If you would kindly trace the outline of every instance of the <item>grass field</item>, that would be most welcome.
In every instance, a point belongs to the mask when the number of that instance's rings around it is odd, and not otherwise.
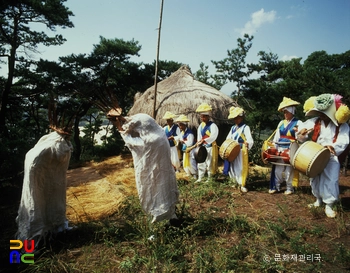
[[[302,177],[295,194],[287,196],[283,194],[268,195],[269,169],[251,165],[249,180],[247,185],[249,192],[243,195],[231,181],[219,182],[214,179],[207,183],[196,184],[186,178],[183,173],[178,174],[178,182],[180,193],[180,201],[177,207],[179,222],[177,226],[170,225],[167,221],[151,224],[150,218],[141,210],[136,192],[131,157],[115,157],[99,163],[92,163],[84,167],[68,171],[67,214],[71,224],[77,228],[57,236],[35,251],[35,264],[9,264],[9,242],[16,230],[15,219],[20,197],[19,187],[4,185],[3,192],[8,191],[1,201],[2,256],[6,258],[3,262],[1,272],[190,272],[350,272],[350,184],[347,177],[343,177],[340,183],[341,201],[337,206],[337,218],[331,219],[326,217],[322,208],[308,209],[306,205],[314,201],[306,178]]]

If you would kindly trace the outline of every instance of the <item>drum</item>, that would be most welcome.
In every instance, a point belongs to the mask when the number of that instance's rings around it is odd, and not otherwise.
[[[207,149],[203,146],[196,146],[198,147],[194,148],[194,156],[197,163],[201,163],[205,162],[205,161],[207,157]]]
[[[237,141],[230,139],[226,139],[222,144],[220,147],[219,152],[220,157],[224,160],[228,160],[230,162],[234,161],[235,159],[238,155],[241,149],[239,144]]]
[[[330,150],[315,142],[311,141],[307,141],[301,145],[291,156],[291,164],[294,168],[303,173],[308,177],[313,178],[322,172],[328,163],[330,156]]]

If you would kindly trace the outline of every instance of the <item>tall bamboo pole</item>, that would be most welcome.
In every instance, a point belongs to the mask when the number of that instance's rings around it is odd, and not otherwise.
[[[158,30],[158,34],[157,51],[156,56],[155,71],[154,84],[155,88],[154,93],[154,100],[153,111],[153,115],[152,115],[155,120],[156,116],[156,108],[157,90],[157,84],[158,66],[159,57],[160,41],[161,28],[163,11],[163,6],[164,0],[161,0],[160,17]]]

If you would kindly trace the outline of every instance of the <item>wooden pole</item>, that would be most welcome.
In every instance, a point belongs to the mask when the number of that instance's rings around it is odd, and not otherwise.
[[[160,17],[158,31],[158,36],[157,49],[155,67],[155,71],[154,84],[155,88],[154,93],[154,97],[153,114],[152,116],[155,120],[156,116],[156,108],[157,90],[157,82],[158,68],[159,56],[160,42],[161,26],[162,22],[163,6],[164,0],[161,0]]]

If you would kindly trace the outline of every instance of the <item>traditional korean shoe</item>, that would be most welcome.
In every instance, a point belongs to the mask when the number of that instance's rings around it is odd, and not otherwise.
[[[244,193],[248,192],[247,188],[242,186],[241,188],[240,188],[243,193]]]
[[[313,203],[308,205],[309,208],[313,208],[320,207],[322,203],[323,202],[319,199],[318,199]]]
[[[199,178],[193,183],[201,183],[203,179],[204,178]]]
[[[334,218],[336,216],[336,212],[330,207],[332,206],[326,205],[325,208],[325,212],[327,217],[332,218]]]

